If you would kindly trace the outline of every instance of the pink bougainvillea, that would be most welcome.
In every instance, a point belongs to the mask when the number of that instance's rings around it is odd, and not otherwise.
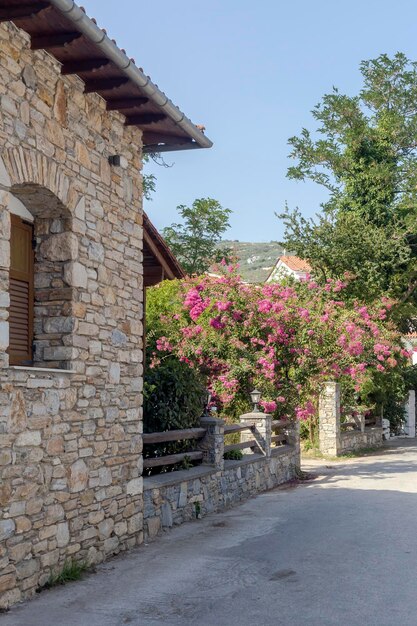
[[[309,279],[296,285],[281,284],[253,285],[244,284],[231,267],[224,274],[186,279],[179,284],[179,297],[173,314],[162,316],[159,324],[163,332],[155,344],[153,364],[171,354],[199,369],[206,375],[211,392],[220,409],[229,414],[236,413],[248,399],[250,390],[255,386],[261,390],[263,409],[278,416],[295,416],[303,421],[315,413],[318,391],[325,380],[337,379],[354,392],[360,392],[367,384],[374,373],[387,375],[393,370],[403,365],[408,355],[401,346],[399,335],[386,319],[389,302],[380,302],[373,306],[356,305],[348,307],[342,299],[345,282],[328,280],[323,288]]]
[[[277,407],[277,402],[273,401],[261,401],[260,404],[266,413],[273,413],[276,411]]]

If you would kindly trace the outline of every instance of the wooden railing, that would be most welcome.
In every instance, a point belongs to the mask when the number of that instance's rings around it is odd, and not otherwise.
[[[281,446],[288,445],[288,434],[280,432],[279,434],[271,434],[271,447],[274,448]],[[280,431],[285,428],[291,427],[292,422],[290,421],[272,420],[271,427],[272,433],[276,433]]]
[[[357,420],[348,421],[340,423],[341,433],[348,432],[351,428],[355,431],[359,431],[363,432],[364,428],[375,427],[378,425],[378,418],[374,416],[372,417],[364,418],[363,415],[359,415]]]
[[[253,449],[257,447],[257,443],[255,438],[251,439],[251,440],[224,445],[224,453],[236,450]],[[254,431],[255,425],[230,424],[224,425],[224,436],[228,435],[242,432],[246,430]]]
[[[176,430],[160,432],[148,433],[143,434],[143,441],[144,445],[183,441],[190,440],[197,440],[202,439],[206,433],[206,428],[189,428],[191,429]],[[193,461],[198,461],[203,459],[203,452],[199,450],[159,456],[154,458],[144,458],[143,463],[145,469],[158,467],[180,463],[186,460]]]
[[[192,441],[197,442],[190,451],[167,454],[156,451],[152,458],[144,456],[144,468],[149,469],[173,465],[188,461],[194,463],[199,461],[223,469],[224,455],[233,451],[250,450],[269,458],[272,450],[290,445],[297,445],[298,435],[295,435],[294,425],[292,421],[272,420],[270,416],[259,412],[241,415],[241,422],[237,424],[226,424],[221,420],[207,416],[201,418],[201,427],[161,432],[147,433],[143,435],[144,446],[163,444],[171,442]],[[226,443],[225,438],[231,436],[232,441]],[[236,440],[240,434],[240,442]]]
[[[348,422],[344,422],[340,424],[341,430],[345,430],[349,428],[353,428],[355,430],[360,430],[360,425],[355,421],[350,421]]]

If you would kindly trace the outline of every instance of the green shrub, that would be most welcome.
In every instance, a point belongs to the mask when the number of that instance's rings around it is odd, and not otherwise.
[[[243,458],[243,454],[241,450],[231,450],[229,451],[224,453],[224,459],[227,460],[240,460]]]
[[[144,432],[153,432],[197,427],[203,411],[205,399],[205,389],[202,378],[198,372],[174,357],[169,357],[153,368],[148,368],[144,377]]]
[[[174,357],[169,357],[154,368],[148,368],[145,374],[144,389],[144,433],[157,432],[198,427],[201,416],[203,412],[205,399],[205,388],[200,374]],[[151,444],[144,447],[144,458],[151,458],[196,450],[196,440],[177,441],[158,444]],[[163,473],[180,469],[187,469],[192,466],[192,462],[187,458],[181,463],[169,466],[165,466],[144,471],[147,475]]]
[[[155,348],[155,343],[158,338],[165,334],[166,322],[166,318],[171,319],[173,314],[178,312],[182,307],[180,290],[181,282],[178,280],[166,280],[153,287],[147,288],[146,299],[146,338],[147,350],[150,356]]]

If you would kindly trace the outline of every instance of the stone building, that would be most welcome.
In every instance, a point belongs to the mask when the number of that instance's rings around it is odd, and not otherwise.
[[[151,227],[144,236],[141,180],[142,150],[149,152],[210,147],[211,143],[179,110],[72,0],[0,0],[0,508],[0,608],[28,597],[70,558],[96,562],[142,542],[143,523],[141,407],[142,401],[144,254],[158,276],[158,261],[167,272]]]

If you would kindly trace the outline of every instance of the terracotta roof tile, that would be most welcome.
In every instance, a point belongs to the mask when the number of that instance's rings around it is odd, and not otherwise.
[[[292,270],[295,271],[309,272],[312,269],[310,265],[307,261],[296,256],[284,255],[286,256],[281,256],[279,260],[280,260]]]

